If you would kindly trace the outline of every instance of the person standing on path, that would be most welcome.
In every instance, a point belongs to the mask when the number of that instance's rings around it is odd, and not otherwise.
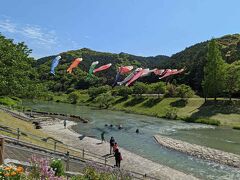
[[[64,127],[66,130],[66,124],[67,124],[66,120],[64,120]]]
[[[115,154],[114,153],[116,163],[116,167],[120,168],[120,164],[122,159],[122,156],[120,152],[119,153],[119,149],[116,149]]]
[[[115,152],[118,148],[118,146],[117,142],[115,142],[113,148],[113,150],[114,154]]]
[[[102,143],[106,141],[105,140],[104,136],[105,132],[104,131],[101,133],[101,137]]]
[[[113,147],[115,143],[115,139],[112,137],[111,136],[110,143],[110,154],[112,154]]]

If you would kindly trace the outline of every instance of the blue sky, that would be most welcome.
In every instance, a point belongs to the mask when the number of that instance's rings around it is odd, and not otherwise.
[[[16,42],[23,41],[33,50],[32,56],[37,58],[58,53],[64,51],[86,47],[99,51],[112,52],[116,53],[123,52],[139,55],[148,56],[153,56],[161,54],[166,55],[171,55],[186,48],[198,42],[204,41],[213,37],[218,37],[227,34],[239,33],[240,27],[240,15],[239,10],[240,4],[240,0],[6,0],[1,2],[0,19],[0,32],[4,35],[15,40]]]

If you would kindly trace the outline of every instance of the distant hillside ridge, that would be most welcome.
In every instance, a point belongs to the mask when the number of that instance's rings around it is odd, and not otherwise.
[[[173,76],[167,80],[170,81],[175,78],[178,83],[183,83],[191,86],[195,91],[202,92],[201,84],[203,77],[203,69],[206,62],[208,41],[203,41],[205,42],[198,43],[192,46],[188,47],[182,51],[174,54],[170,57],[163,55],[145,57],[132,55],[127,53],[118,53],[120,54],[105,52],[100,52],[85,48],[60,53],[62,57],[59,65],[56,69],[56,77],[50,79],[58,86],[66,86],[54,89],[58,91],[63,91],[70,86],[75,89],[82,88],[88,88],[91,84],[91,83],[79,81],[80,75],[86,75],[90,66],[93,61],[99,61],[99,66],[103,64],[112,63],[112,67],[106,71],[98,73],[96,79],[101,80],[99,82],[110,84],[113,82],[116,74],[117,67],[124,65],[132,65],[136,67],[151,68],[185,68],[186,72],[182,75]],[[240,34],[235,34],[231,35],[226,35],[216,39],[223,58],[227,63],[231,63],[240,59]],[[42,80],[49,80],[49,70],[51,61],[55,55],[52,56],[44,57],[37,60],[36,66],[41,74],[42,72]],[[74,77],[66,76],[66,69],[71,63],[73,59],[78,57],[82,57],[84,61],[80,63],[79,68],[75,70]],[[151,77],[142,78],[142,81],[149,82],[155,82],[159,79],[155,76],[149,76]],[[61,78],[60,76],[64,76],[66,78]],[[70,78],[72,82],[68,82]],[[80,85],[77,83],[83,83]]]

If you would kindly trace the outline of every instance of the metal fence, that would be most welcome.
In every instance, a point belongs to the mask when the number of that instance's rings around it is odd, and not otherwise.
[[[111,167],[113,165],[109,164],[107,156],[103,157],[102,155],[95,153],[89,151],[85,149],[78,149],[76,148],[63,143],[53,138],[49,137],[42,137],[26,132],[23,131],[18,128],[14,128],[1,124],[0,125],[0,131],[4,131],[7,136],[4,136],[5,141],[9,147],[12,145],[18,145],[18,149],[24,147],[24,150],[42,155],[54,157],[63,157],[65,160],[66,166],[66,170],[69,171],[69,163],[75,161],[75,163],[83,163],[91,162],[100,166]],[[161,178],[152,177],[138,172],[129,171],[125,171],[132,175],[135,179],[153,179],[157,180]],[[38,145],[35,144],[38,142]],[[38,152],[43,152],[41,153]]]

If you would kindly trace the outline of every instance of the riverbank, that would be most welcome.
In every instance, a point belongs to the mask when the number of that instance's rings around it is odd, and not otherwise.
[[[44,125],[42,131],[63,142],[64,143],[74,147],[82,149],[83,148],[89,151],[106,156],[109,152],[109,142],[102,143],[98,140],[94,138],[84,137],[81,141],[79,138],[81,135],[75,132],[70,127],[76,123],[69,121],[68,120],[66,129],[64,129],[62,122],[58,122]],[[123,157],[123,160],[121,166],[123,169],[132,170],[130,171],[140,172],[147,175],[152,176],[158,177],[162,179],[198,179],[190,175],[184,173],[146,159],[140,156],[130,152],[120,147],[121,152]],[[108,162],[114,165],[114,158],[108,158]]]
[[[240,127],[240,100],[234,100],[231,102],[227,99],[223,99],[219,98],[215,103],[214,99],[208,99],[208,102],[205,103],[204,98],[200,98],[196,97],[194,98],[190,98],[186,101],[179,98],[168,98],[148,97],[146,96],[142,97],[128,96],[128,98],[124,98],[116,96],[108,109],[122,111],[131,113],[144,115],[163,118],[168,118],[169,114],[175,116],[177,120],[183,120],[187,122],[191,122],[207,124],[216,125],[226,126],[237,129]],[[82,93],[79,91],[77,105],[85,105],[90,106],[97,107],[100,105],[95,100],[91,100],[86,92]],[[55,96],[53,100],[57,102],[61,102],[68,103],[67,99],[67,95],[63,95],[59,96]]]
[[[240,168],[240,156],[235,154],[226,152],[211,148],[188,143],[183,141],[174,139],[164,136],[159,135],[155,135],[154,137],[159,144],[167,148],[175,150],[186,154],[207,160],[213,161],[217,163],[223,164],[234,167],[239,168]]]

